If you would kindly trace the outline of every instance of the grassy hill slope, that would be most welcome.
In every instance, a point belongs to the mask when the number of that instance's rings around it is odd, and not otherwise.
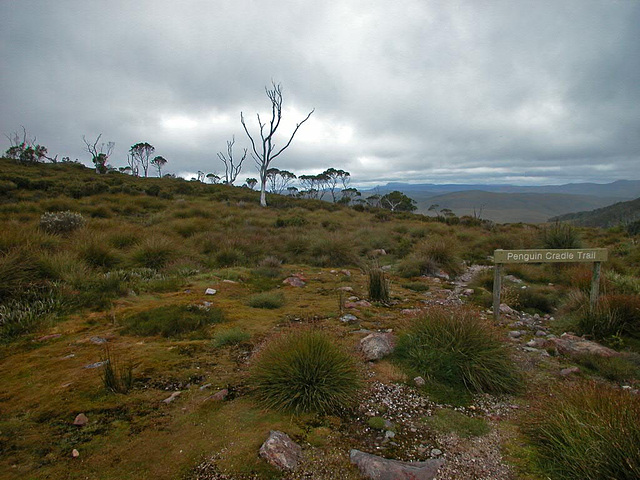
[[[588,211],[584,211],[557,216],[550,219],[550,221],[569,221],[576,225],[606,228],[622,224],[623,225],[629,224],[640,220],[640,198],[635,198],[637,199],[625,202],[619,202],[606,207]]]

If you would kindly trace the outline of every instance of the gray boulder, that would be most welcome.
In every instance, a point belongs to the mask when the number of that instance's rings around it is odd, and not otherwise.
[[[372,480],[432,480],[436,477],[438,470],[444,463],[444,459],[431,459],[419,462],[405,462],[388,459],[370,454],[355,449],[351,449],[350,456],[351,463],[356,465],[359,469],[361,474],[366,478]]]
[[[387,333],[372,333],[364,337],[360,342],[360,347],[366,360],[369,361],[378,360],[391,353],[394,348],[394,344],[392,335]]]
[[[279,469],[292,471],[296,469],[302,454],[301,447],[297,444],[285,433],[278,431],[270,431],[269,436],[260,448],[259,453],[260,457],[264,458],[267,462]]]

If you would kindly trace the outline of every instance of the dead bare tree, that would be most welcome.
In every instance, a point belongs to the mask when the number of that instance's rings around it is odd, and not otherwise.
[[[47,156],[47,148],[36,143],[37,137],[30,138],[27,133],[25,127],[21,125],[22,131],[22,137],[17,131],[9,135],[4,134],[10,142],[10,147],[5,153],[6,157],[14,160],[19,163],[28,164],[39,163],[42,159],[46,159],[56,164],[58,155],[51,157]]]
[[[233,153],[233,147],[235,143],[235,136],[232,136],[232,140],[227,142],[227,154],[220,152],[217,153],[218,158],[222,161],[225,167],[225,183],[229,185],[233,185],[241,170],[243,162],[246,158],[248,152],[248,148],[244,148],[243,155],[237,164],[234,164]]]
[[[85,144],[85,148],[92,157],[92,162],[94,163],[97,173],[102,174],[106,173],[108,169],[107,164],[108,159],[112,153],[115,146],[115,142],[110,141],[106,143],[100,141],[102,134],[101,132],[96,139],[94,143],[90,143],[83,134],[82,139]]]
[[[289,139],[282,148],[278,149],[274,140],[274,136],[280,124],[282,116],[282,105],[283,101],[281,84],[272,83],[272,89],[265,87],[266,94],[271,103],[272,115],[267,128],[267,123],[262,122],[259,112],[257,115],[257,119],[260,132],[260,145],[256,145],[256,142],[249,132],[242,111],[241,114],[241,122],[245,131],[251,142],[253,151],[252,156],[258,168],[259,172],[261,188],[260,203],[263,207],[267,207],[266,196],[267,175],[271,162],[282,153],[285,149],[289,147],[294,137],[301,125],[305,123],[316,109],[312,109],[302,121],[297,124]]]

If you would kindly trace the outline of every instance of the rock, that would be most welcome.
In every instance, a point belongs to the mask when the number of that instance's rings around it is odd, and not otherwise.
[[[542,348],[546,342],[546,340],[542,338],[536,338],[529,341],[525,344],[527,347],[538,348]]]
[[[387,252],[383,249],[374,249],[376,250],[372,250],[371,254],[374,256],[382,256],[387,255]]]
[[[367,361],[379,360],[393,351],[394,347],[392,336],[391,334],[379,333],[373,333],[368,335],[360,341],[360,347]]]
[[[84,368],[87,369],[92,369],[101,367],[107,363],[107,361],[99,361],[85,366]]]
[[[61,334],[51,334],[40,337],[36,340],[39,342],[46,341],[52,339],[58,338],[62,336]]]
[[[107,339],[97,336],[95,336],[90,338],[90,342],[97,345],[107,343]]]
[[[210,383],[206,383],[208,384],[205,384],[199,387],[199,390],[203,390],[207,389],[213,385]]]
[[[343,269],[344,270],[340,270],[340,273],[348,277],[352,276],[351,275],[351,272],[349,270]]]
[[[76,416],[74,420],[73,425],[81,427],[85,426],[88,422],[88,417],[83,413],[81,413]]]
[[[305,281],[300,278],[297,276],[292,276],[287,278],[281,283],[286,284],[287,284],[293,287],[302,287],[306,285]]]
[[[406,462],[389,459],[370,454],[354,449],[350,450],[350,459],[351,463],[356,465],[364,477],[371,480],[433,480],[438,472],[438,470],[444,463],[444,459],[431,459],[420,462]]]
[[[569,368],[565,368],[560,371],[560,375],[565,377],[573,374],[577,374],[580,372],[580,368],[578,367],[567,367]]]
[[[292,471],[296,469],[302,454],[301,447],[297,444],[285,433],[278,431],[270,431],[269,436],[259,449],[259,456],[263,458],[272,465],[282,470],[288,470]]]
[[[537,330],[535,334],[538,337],[545,337],[547,334],[548,333],[542,330]]]
[[[355,303],[357,307],[371,307],[371,303],[365,300],[360,300],[356,302]]]
[[[420,387],[425,385],[425,383],[426,383],[424,378],[420,376],[418,376],[413,379],[413,380],[416,385],[416,386]]]
[[[385,265],[381,267],[381,270],[384,271],[390,271],[392,267],[391,265]]]
[[[238,282],[226,279],[221,282],[225,283],[232,284],[237,284]]]
[[[228,388],[227,390],[226,388],[219,391],[207,398],[207,400],[219,402],[224,401],[227,397],[229,393]]]
[[[470,296],[474,294],[474,289],[465,289],[462,291],[462,295],[466,296]]]
[[[565,333],[561,337],[549,339],[548,344],[553,345],[559,354],[571,357],[587,354],[588,355],[594,355],[604,357],[611,357],[620,355],[616,351],[589,340]]]
[[[175,391],[177,392],[174,392],[167,398],[162,401],[163,403],[168,404],[174,401],[177,397],[181,395],[181,392],[179,391]]]
[[[507,305],[505,304],[500,304],[499,311],[502,314],[508,315],[512,315],[517,314],[517,312]]]
[[[385,433],[385,438],[394,438],[395,436],[395,432],[391,431],[392,430],[387,430]]]
[[[347,292],[352,292],[355,290],[352,287],[348,286],[345,286],[337,288],[337,290]]]
[[[204,293],[206,295],[215,295],[217,292],[218,291],[212,288],[207,288]]]
[[[80,455],[79,451],[77,449],[73,449],[72,452],[72,458],[78,458]]]
[[[439,457],[443,452],[439,449],[435,448],[433,449],[432,449],[430,453],[432,457]]]
[[[509,274],[504,276],[504,280],[510,281],[514,283],[520,283],[524,282],[520,279],[514,276]]]
[[[509,336],[512,338],[518,338],[522,336],[523,334],[523,332],[516,330],[509,332]]]
[[[341,315],[340,319],[342,322],[347,323],[354,322],[358,320],[358,318],[354,315],[350,314],[346,314],[342,316]]]

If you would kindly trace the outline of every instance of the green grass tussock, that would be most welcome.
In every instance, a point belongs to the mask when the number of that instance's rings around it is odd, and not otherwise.
[[[213,343],[215,347],[220,348],[226,346],[236,345],[247,341],[252,337],[249,333],[238,327],[235,327],[219,331],[215,334]]]
[[[123,333],[141,336],[148,336],[159,335],[165,337],[174,337],[196,332],[201,332],[210,324],[223,322],[224,318],[222,312],[216,308],[190,304],[188,305],[172,305],[155,308],[135,313],[122,319]]]
[[[281,307],[285,304],[285,300],[284,296],[281,292],[273,291],[264,292],[252,295],[249,299],[247,303],[250,307],[254,308],[271,309],[276,309]]]
[[[640,403],[634,394],[598,383],[585,383],[578,385],[566,387],[552,395],[538,399],[530,415],[523,419],[523,428],[535,447],[537,464],[541,471],[549,478],[561,480],[594,480],[605,479],[628,480],[640,478]]]
[[[338,413],[354,404],[361,382],[358,370],[354,359],[338,347],[333,339],[324,332],[306,330],[299,332],[292,332],[272,341],[259,356],[253,368],[251,376],[257,398],[261,404],[268,408],[294,413],[314,412],[324,414],[333,414]]]
[[[462,388],[472,392],[503,393],[515,393],[522,387],[522,378],[517,368],[510,358],[505,344],[501,341],[499,332],[487,321],[480,318],[471,310],[465,309],[449,310],[434,308],[414,321],[407,331],[399,338],[396,355],[404,365],[428,379],[456,388]]]

